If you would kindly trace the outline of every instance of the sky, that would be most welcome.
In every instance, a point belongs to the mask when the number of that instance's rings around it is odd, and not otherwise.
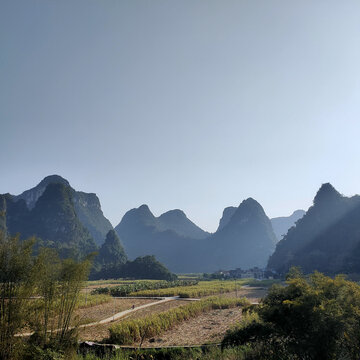
[[[126,211],[146,203],[156,216],[170,209],[180,208],[198,225],[208,231],[215,231],[223,210],[226,206],[238,206],[245,198],[252,197],[260,203],[269,217],[289,215],[296,209],[307,209],[321,184],[329,181],[344,195],[360,193],[360,1],[353,0],[250,0],[0,0],[0,193],[18,194],[36,185],[47,175],[60,174],[77,190],[96,193],[100,199],[104,215],[116,226]]]

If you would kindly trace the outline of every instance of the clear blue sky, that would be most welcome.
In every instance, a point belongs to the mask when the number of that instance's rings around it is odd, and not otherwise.
[[[251,196],[260,202],[270,217],[286,215],[299,208],[307,209],[321,183],[330,181],[340,192],[349,195],[360,192],[360,1],[310,0],[295,1],[283,0],[183,0],[175,1],[163,0],[0,0],[0,192],[17,194],[35,185],[47,175],[56,173],[68,179],[75,189],[98,193],[105,214],[115,226],[128,209],[147,203],[156,215],[170,209],[181,208],[200,226],[211,231],[216,228],[224,207],[239,204],[243,199]]]

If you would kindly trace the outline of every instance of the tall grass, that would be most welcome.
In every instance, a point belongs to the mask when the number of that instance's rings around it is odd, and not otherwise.
[[[92,294],[80,293],[77,302],[76,307],[77,309],[82,308],[86,308],[106,303],[110,302],[112,299],[112,297],[108,295],[102,294]]]
[[[171,309],[165,312],[148,316],[144,318],[124,321],[114,325],[109,329],[110,333],[109,341],[116,344],[127,345],[155,336],[159,335],[173,327],[175,325],[206,312],[216,309],[224,309],[248,304],[248,301],[244,298],[227,298],[212,297],[198,301],[189,303],[189,304],[176,308]]]
[[[83,356],[79,355],[75,360],[132,360],[136,359],[147,360],[190,360],[246,360],[245,356],[247,352],[246,349],[240,347],[222,350],[217,347],[210,347],[202,348],[198,347],[192,348],[177,347],[177,348],[130,350],[119,350],[114,353],[99,357],[94,354],[88,354]]]
[[[196,298],[206,296],[215,295],[223,293],[233,292],[240,289],[241,286],[248,283],[251,280],[247,279],[239,279],[235,281],[228,280],[226,281],[217,280],[209,281],[199,281],[198,284],[190,287],[185,287],[183,286],[164,289],[150,290],[146,290],[130,293],[130,296],[141,296],[158,297],[175,296],[179,296],[183,298]]]
[[[161,280],[159,281],[151,281],[153,282],[145,281],[139,281],[132,283],[115,286],[105,287],[100,287],[93,290],[91,294],[109,294],[113,296],[124,297],[122,296],[127,296],[132,293],[136,293],[140,291],[149,290],[155,290],[171,288],[176,287],[182,287],[193,286],[198,284],[198,280],[181,280],[169,281]]]

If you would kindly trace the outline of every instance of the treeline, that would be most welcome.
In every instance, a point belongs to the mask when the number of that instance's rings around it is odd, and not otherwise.
[[[20,241],[18,236],[9,237],[0,231],[0,360],[33,359],[53,358],[53,353],[65,354],[76,348],[76,330],[73,326],[72,320],[81,288],[88,276],[91,264],[90,257],[80,263],[70,259],[61,260],[55,251],[47,248],[39,249],[38,254],[33,256],[35,240]],[[29,337],[28,341],[23,341],[24,332]]]
[[[137,281],[132,284],[128,284],[110,287],[100,287],[93,290],[91,294],[107,294],[113,296],[124,296],[133,295],[138,292],[144,290],[152,290],[172,288],[176,287],[193,286],[198,284],[198,280],[177,280],[173,281]]]
[[[99,270],[93,269],[90,275],[90,280],[108,279],[117,278],[151,279],[173,281],[177,279],[177,276],[171,272],[153,256],[142,256],[144,257],[139,257],[132,261],[129,260],[124,263],[116,264],[103,264]]]

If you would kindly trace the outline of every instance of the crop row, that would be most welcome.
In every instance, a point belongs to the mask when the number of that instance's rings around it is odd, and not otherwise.
[[[182,287],[194,286],[199,282],[195,280],[177,280],[175,281],[151,281],[153,282],[145,281],[140,281],[129,284],[119,286],[109,287],[103,287],[97,288],[92,291],[92,294],[106,294],[114,296],[126,296],[130,294],[140,292],[138,291],[152,290],[156,290],[169,288]]]
[[[174,296],[179,296],[183,298],[194,298],[219,294],[224,293],[233,292],[240,289],[241,286],[247,283],[248,280],[244,280],[230,281],[222,281],[218,280],[208,281],[201,281],[196,285],[189,287],[176,287],[164,289],[151,290],[147,290],[130,293],[131,296],[159,297]]]
[[[186,305],[171,309],[165,312],[148,316],[144,318],[131,320],[126,320],[114,325],[109,329],[110,333],[110,337],[109,342],[122,345],[129,345],[135,342],[143,341],[144,339],[156,336],[168,330],[177,324],[195,317],[203,313],[208,312],[214,309],[224,309],[248,304],[248,301],[244,298],[227,298],[212,297],[191,303]]]

